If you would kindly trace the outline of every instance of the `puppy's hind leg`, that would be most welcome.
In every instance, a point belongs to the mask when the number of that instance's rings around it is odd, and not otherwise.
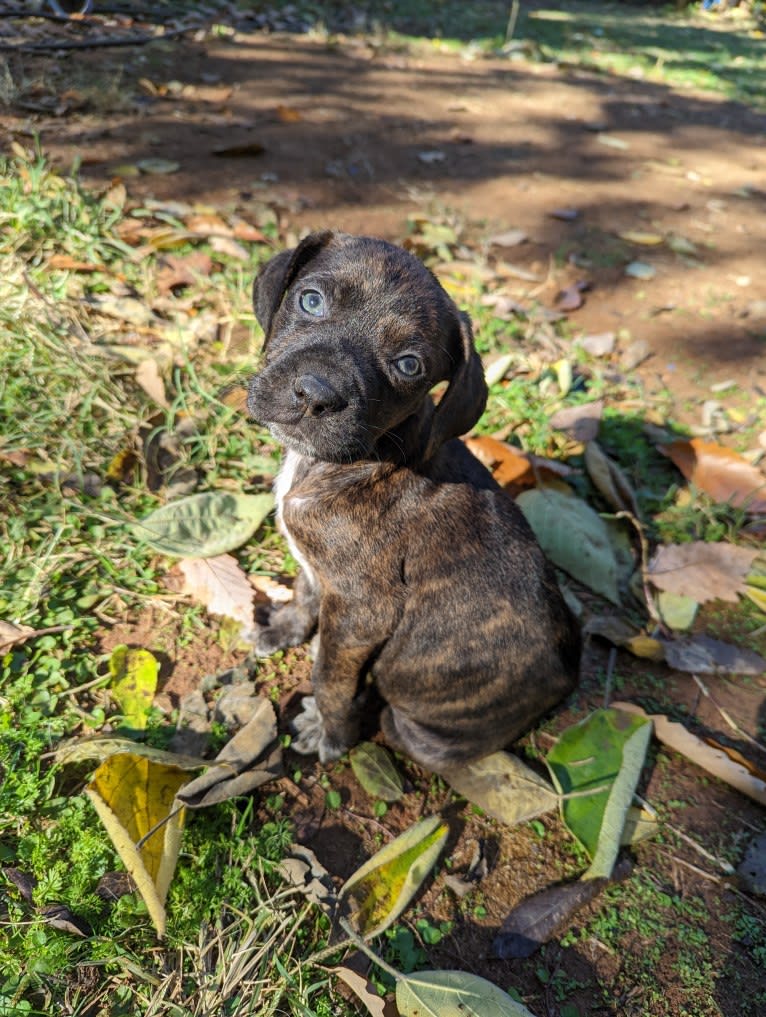
[[[446,736],[415,721],[388,705],[382,711],[380,719],[381,728],[388,744],[397,751],[401,751],[421,765],[435,773],[440,773],[475,756],[465,744]]]

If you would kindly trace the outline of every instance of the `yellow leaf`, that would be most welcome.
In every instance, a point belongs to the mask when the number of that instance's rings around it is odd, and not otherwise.
[[[124,720],[124,726],[141,732],[145,729],[156,689],[160,663],[147,649],[131,649],[125,645],[118,645],[112,652],[109,662],[109,668],[113,679],[112,694],[119,706]]]
[[[348,879],[340,891],[339,898],[353,901],[352,921],[359,934],[366,938],[375,936],[392,924],[407,905],[435,863],[448,833],[448,827],[436,816],[431,816],[416,823],[393,841],[386,845]]]
[[[766,591],[755,586],[747,584],[744,589],[745,593],[749,598],[762,612],[766,613]]]
[[[662,644],[657,640],[647,636],[639,634],[627,640],[624,645],[635,656],[656,661],[660,661],[664,659],[664,650]]]
[[[622,239],[633,244],[643,246],[656,246],[662,244],[664,240],[663,236],[659,234],[649,232],[628,230],[619,233],[618,236]]]
[[[85,789],[122,861],[146,904],[151,919],[159,936],[165,933],[165,913],[164,904],[177,861],[186,810],[182,806],[176,807],[175,796],[179,789],[189,781],[189,775],[178,767],[155,763],[145,757],[130,752],[111,755],[97,769],[89,786]]]

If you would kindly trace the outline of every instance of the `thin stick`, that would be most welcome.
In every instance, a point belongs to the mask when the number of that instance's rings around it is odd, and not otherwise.
[[[609,653],[607,665],[607,670],[603,704],[605,709],[608,708],[611,698],[613,673],[616,660],[617,651],[615,647],[611,647]]]
[[[157,35],[126,36],[111,38],[104,36],[96,37],[90,40],[65,40],[58,42],[54,41],[41,43],[0,44],[0,51],[21,52],[31,52],[61,50],[73,50],[93,48],[137,46],[180,36],[202,28],[200,23],[169,30]]]
[[[737,724],[726,710],[720,706],[707,687],[696,674],[692,674],[692,676],[702,694],[707,697],[720,714],[724,720],[737,735],[742,738],[762,752],[766,753],[766,747],[747,733]]]

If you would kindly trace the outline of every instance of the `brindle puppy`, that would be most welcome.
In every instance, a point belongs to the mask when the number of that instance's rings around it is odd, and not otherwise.
[[[249,384],[249,413],[288,448],[276,486],[279,523],[301,568],[293,602],[276,610],[256,634],[256,651],[264,655],[307,640],[318,626],[319,642],[312,674],[315,699],[306,698],[295,749],[318,752],[323,762],[337,758],[357,741],[366,685],[373,680],[386,704],[380,719],[387,741],[433,771],[488,754],[517,739],[573,688],[577,680],[580,634],[561,596],[555,576],[519,509],[456,437],[472,427],[484,409],[487,391],[469,322],[422,263],[404,250],[376,239],[322,231],[272,259],[259,274],[254,287],[255,310],[266,336],[264,369]],[[428,392],[444,379],[450,383],[436,408]]]

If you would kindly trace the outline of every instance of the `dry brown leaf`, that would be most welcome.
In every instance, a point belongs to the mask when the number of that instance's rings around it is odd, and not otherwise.
[[[156,278],[157,287],[160,294],[165,295],[178,288],[192,285],[202,276],[207,277],[212,273],[213,261],[206,252],[193,252],[187,255],[180,255],[166,254],[162,256]]]
[[[165,390],[164,382],[157,362],[154,358],[148,357],[137,366],[135,376],[136,382],[156,404],[164,408],[169,406]]]
[[[611,506],[618,511],[626,511],[638,517],[638,511],[635,494],[628,480],[618,464],[611,459],[600,447],[595,440],[587,443],[584,457],[587,470],[595,486]]]
[[[603,400],[598,400],[593,402],[570,407],[565,407],[553,414],[550,420],[551,426],[566,433],[570,437],[577,441],[586,443],[595,440],[597,436],[604,406]]]
[[[50,257],[47,266],[51,269],[87,272],[106,271],[105,266],[90,262],[85,262],[64,254],[57,254]]]
[[[204,213],[193,213],[185,218],[184,223],[187,229],[191,232],[203,237],[220,236],[233,236],[233,230],[221,217],[214,213]]]
[[[736,646],[703,634],[699,634],[691,637],[661,641],[664,649],[666,663],[673,669],[691,673],[710,675],[732,674],[749,675],[760,675],[766,672],[766,661],[754,651]]]
[[[276,107],[276,115],[278,120],[283,123],[292,123],[301,121],[303,117],[302,113],[298,110],[292,107],[282,104],[281,104]]]
[[[247,261],[249,258],[249,254],[246,248],[240,243],[232,237],[218,236],[213,236],[210,240],[210,246],[216,253],[223,254],[241,261]]]
[[[684,544],[672,544],[659,547],[649,563],[649,574],[651,582],[657,589],[692,598],[699,603],[716,599],[732,602],[738,602],[738,594],[745,592],[745,579],[759,553],[758,549],[753,549],[726,543],[709,543],[698,541]]]
[[[718,742],[714,738],[706,737],[704,740],[708,745],[717,750],[724,752],[730,759],[744,768],[755,777],[766,784],[766,772],[753,763],[744,756],[736,749]]]
[[[730,758],[724,751],[707,744],[680,723],[671,721],[665,715],[657,714],[650,715],[634,703],[616,702],[611,705],[618,709],[649,717],[653,722],[655,735],[664,745],[681,754],[697,765],[761,804],[766,806],[766,782],[750,773],[746,768]]]
[[[185,584],[182,592],[191,595],[194,600],[205,606],[210,613],[233,618],[247,628],[251,628],[253,624],[253,609],[254,591],[245,574],[234,557],[228,553],[213,557],[203,558],[186,558],[178,562],[178,567],[185,577]]]
[[[547,480],[553,477],[567,476],[573,472],[566,464],[523,452],[507,443],[490,436],[478,436],[464,439],[466,445],[476,458],[492,472],[494,478],[501,487],[524,488],[534,487],[541,480]]]
[[[716,502],[730,504],[754,514],[766,513],[766,477],[758,468],[736,453],[726,447],[697,438],[681,440],[658,446],[658,450],[672,460],[688,481],[707,494]]]
[[[268,237],[260,230],[244,220],[236,219],[232,224],[234,239],[252,243],[269,243]]]
[[[8,622],[0,620],[0,651],[4,651],[16,644],[23,642],[36,632],[35,628],[24,625],[18,625]]]

